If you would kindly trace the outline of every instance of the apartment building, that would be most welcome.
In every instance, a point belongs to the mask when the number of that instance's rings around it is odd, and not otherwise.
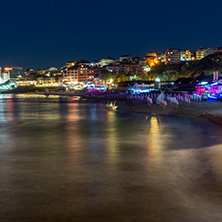
[[[1,81],[5,82],[6,81],[10,79],[10,72],[11,68],[6,67],[5,69],[4,67],[4,71],[1,71]]]
[[[189,50],[180,50],[180,61],[190,61],[191,59],[191,51]]]
[[[215,53],[220,52],[220,48],[215,48],[209,47],[205,49],[204,49],[201,47],[197,49],[196,54],[196,59],[199,60],[200,60],[207,56]]]
[[[196,52],[196,59],[199,60],[203,59],[205,56],[205,49],[204,49],[201,47],[199,47]]]
[[[63,81],[72,82],[85,82],[92,81],[94,78],[94,76],[99,74],[100,69],[97,67],[92,67],[85,65],[77,65],[72,67],[71,67],[64,70],[63,75]]]
[[[180,50],[178,49],[168,49],[165,53],[165,62],[168,64],[175,64],[180,63]]]

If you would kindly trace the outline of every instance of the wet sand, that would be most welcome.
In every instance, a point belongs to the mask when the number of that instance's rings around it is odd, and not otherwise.
[[[197,102],[193,102],[190,104],[184,103],[180,103],[178,106],[169,104],[165,107],[161,106],[162,105],[153,104],[150,106],[146,104],[131,103],[129,102],[118,107],[118,111],[128,111],[135,112],[148,113],[152,114],[154,113],[158,114],[185,115],[191,116],[208,119],[218,124],[222,125],[222,101],[209,100],[207,101]]]

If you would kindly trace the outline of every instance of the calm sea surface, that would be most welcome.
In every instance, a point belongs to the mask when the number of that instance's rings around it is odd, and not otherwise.
[[[156,222],[217,222],[222,221],[222,128],[206,120],[183,117],[152,115],[138,113],[122,113],[108,107],[105,103],[79,102],[65,103],[56,98],[48,99],[19,98],[15,99],[11,96],[0,95],[0,221],[18,222],[23,221],[43,221],[61,222],[65,221],[84,222],[120,222],[125,221]]]

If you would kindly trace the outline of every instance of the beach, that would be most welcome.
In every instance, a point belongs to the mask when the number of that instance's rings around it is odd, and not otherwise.
[[[149,114],[155,114],[184,115],[191,116],[208,119],[222,126],[222,101],[216,100],[210,100],[198,102],[197,101],[189,103],[181,102],[177,105],[169,104],[166,106],[155,104],[149,105],[145,103],[131,102],[123,98],[106,98],[99,96],[90,96],[86,97],[79,93],[73,92],[58,92],[54,93],[51,93],[46,96],[61,96],[65,98],[70,98],[74,96],[79,96],[82,102],[91,101],[98,102],[105,101],[109,102],[110,101],[119,101],[117,104],[117,111],[122,112],[137,112]],[[30,93],[28,94],[23,94],[23,95],[42,96],[44,95],[44,93],[34,94]]]
[[[133,103],[128,102],[125,104],[120,105],[117,110],[119,111],[123,111],[138,112],[150,114],[163,114],[180,115],[184,115],[191,116],[208,119],[220,125],[222,125],[222,102],[217,100],[207,100],[209,101],[195,102],[191,102],[190,104],[186,103],[181,103],[177,106],[178,105],[168,105],[165,107],[155,104],[149,105],[145,104]]]

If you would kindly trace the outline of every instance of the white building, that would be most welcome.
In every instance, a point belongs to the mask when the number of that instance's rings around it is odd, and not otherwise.
[[[9,71],[5,71],[1,73],[1,81],[4,82],[10,79],[10,72]]]
[[[100,65],[101,63],[101,67],[112,64],[116,61],[112,58],[110,57],[108,57],[103,59],[102,58]]]
[[[207,47],[209,48],[205,49],[205,57],[212,54],[219,52],[218,48]]]

